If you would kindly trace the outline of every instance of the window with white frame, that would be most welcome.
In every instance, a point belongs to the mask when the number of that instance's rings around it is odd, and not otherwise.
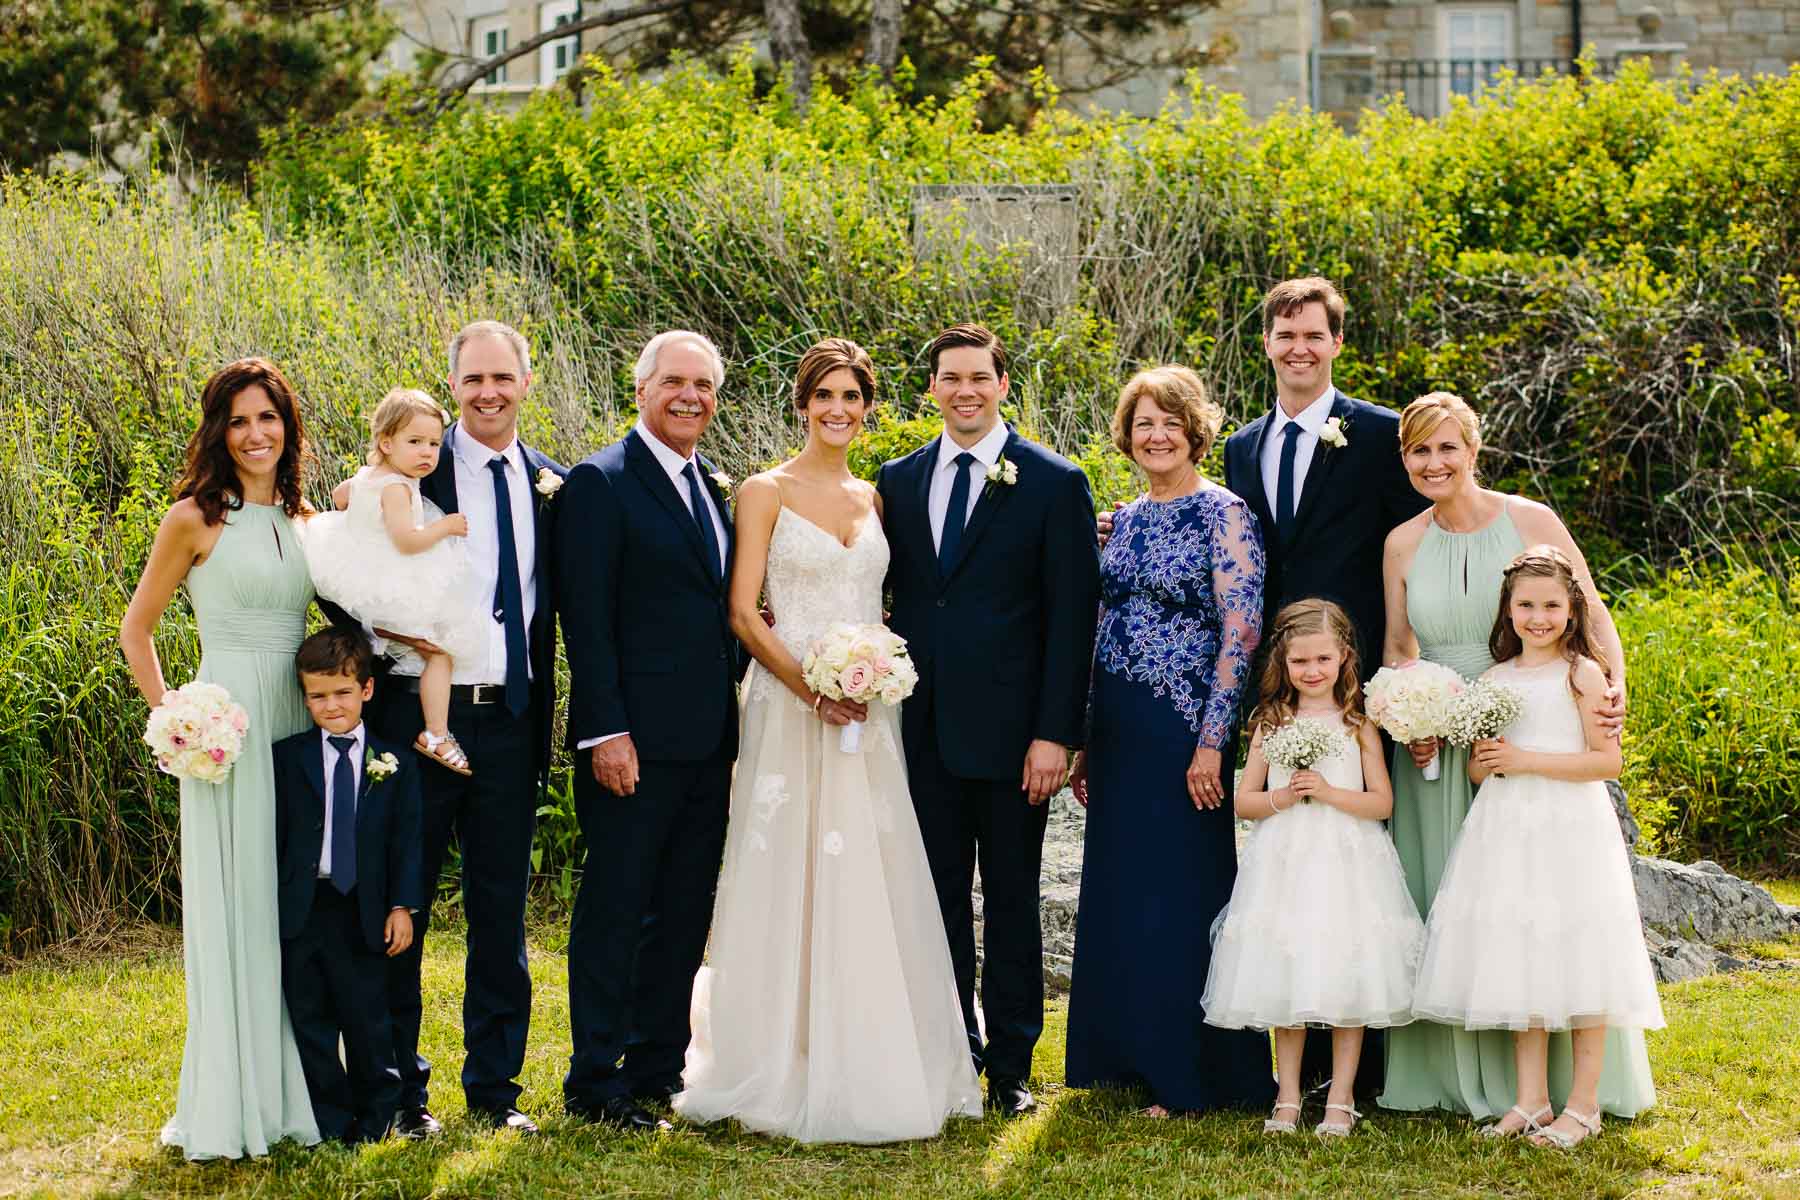
[[[477,60],[483,60],[505,52],[510,47],[510,32],[508,16],[502,14],[475,19],[471,28],[471,40]],[[483,84],[491,86],[507,82],[507,66],[503,64],[483,76]]]
[[[1440,57],[1445,60],[1444,95],[1473,95],[1497,77],[1501,69],[1509,65],[1514,57],[1514,7],[1510,5],[1444,5],[1438,11]]]
[[[539,49],[539,83],[545,85],[551,84],[569,72],[576,64],[579,54],[579,36],[572,36],[547,43]],[[539,7],[539,33],[547,33],[578,18],[579,12],[579,0],[545,0]]]

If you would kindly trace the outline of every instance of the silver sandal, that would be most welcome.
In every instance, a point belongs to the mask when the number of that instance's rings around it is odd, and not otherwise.
[[[1301,1104],[1288,1102],[1279,1102],[1274,1105],[1273,1113],[1277,1114],[1284,1109],[1292,1109],[1296,1115],[1295,1120],[1283,1120],[1273,1115],[1263,1123],[1263,1130],[1264,1134],[1275,1133],[1290,1133],[1295,1132],[1297,1125],[1297,1120],[1301,1112]]]
[[[1349,1124],[1340,1126],[1327,1124],[1322,1120],[1315,1128],[1314,1133],[1321,1137],[1347,1137],[1362,1116],[1352,1105],[1328,1103],[1324,1106],[1327,1111],[1337,1111],[1347,1113],[1351,1119]]]
[[[1553,1116],[1553,1110],[1549,1105],[1545,1105],[1535,1113],[1528,1113],[1519,1106],[1515,1105],[1508,1111],[1519,1116],[1524,1123],[1522,1129],[1510,1130],[1504,1129],[1500,1121],[1496,1121],[1478,1128],[1475,1135],[1486,1138],[1499,1138],[1537,1134],[1544,1129],[1544,1120]]]
[[[1590,1114],[1583,1114],[1567,1106],[1562,1114],[1571,1118],[1588,1131],[1579,1137],[1548,1127],[1536,1133],[1532,1140],[1534,1145],[1551,1146],[1567,1152],[1602,1130],[1602,1120],[1598,1110]]]

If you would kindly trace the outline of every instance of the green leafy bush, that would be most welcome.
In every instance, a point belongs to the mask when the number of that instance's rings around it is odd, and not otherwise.
[[[1789,875],[1800,862],[1800,815],[1795,806],[1794,769],[1800,757],[1800,610],[1800,570],[1779,578],[1750,566],[1715,570],[1677,569],[1652,586],[1626,595],[1614,609],[1629,659],[1630,713],[1625,744],[1627,791],[1652,845],[1657,851],[1688,857],[1704,854]]]

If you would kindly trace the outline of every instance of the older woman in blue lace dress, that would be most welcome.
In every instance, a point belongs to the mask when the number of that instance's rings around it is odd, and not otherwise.
[[[1199,1001],[1210,963],[1210,926],[1229,898],[1237,871],[1231,793],[1238,711],[1260,633],[1265,553],[1255,519],[1245,501],[1197,473],[1222,420],[1197,375],[1181,366],[1139,372],[1123,387],[1112,427],[1114,443],[1148,476],[1148,493],[1119,511],[1102,559],[1102,591],[1087,748],[1074,767],[1074,794],[1088,809],[1067,1038],[1068,1085],[1146,1088],[1155,1116],[1270,1103],[1274,1093],[1266,1036],[1206,1026]]]

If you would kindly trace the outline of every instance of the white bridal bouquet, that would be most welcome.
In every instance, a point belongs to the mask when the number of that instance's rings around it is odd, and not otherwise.
[[[855,625],[840,623],[833,625],[808,650],[802,664],[804,681],[813,691],[828,698],[870,704],[878,701],[895,706],[911,694],[918,681],[917,671],[906,650],[906,641],[881,624]],[[840,736],[840,749],[849,754],[860,749],[861,721],[845,725]]]
[[[1419,661],[1401,668],[1382,667],[1365,685],[1366,711],[1371,718],[1395,740],[1405,743],[1449,736],[1453,703],[1466,687],[1461,676],[1451,668],[1426,661]],[[1422,777],[1429,781],[1438,779],[1442,765],[1435,754],[1422,771]]]
[[[151,711],[143,740],[154,750],[160,769],[179,778],[189,778],[211,783],[223,782],[240,752],[249,723],[246,710],[233,701],[228,691],[220,685],[196,681],[166,693],[162,702]]]

